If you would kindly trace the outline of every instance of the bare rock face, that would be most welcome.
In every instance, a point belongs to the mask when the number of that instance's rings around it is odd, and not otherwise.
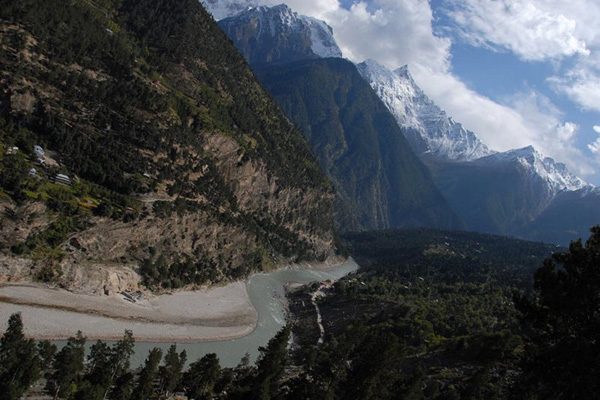
[[[14,257],[11,257],[0,254],[0,283],[15,282],[26,280],[30,280],[32,275],[31,274],[34,267],[34,262],[30,259]]]
[[[120,264],[112,266],[92,263],[80,265],[72,263],[68,263],[62,267],[63,274],[59,280],[60,286],[75,292],[97,295],[112,295],[124,292],[134,292],[143,289],[140,276],[135,270],[138,266],[134,264],[129,266]]]
[[[5,248],[9,248],[23,241],[33,233],[37,231],[42,230],[51,222],[46,212],[47,208],[43,202],[28,202],[20,206],[11,201],[5,200],[0,200],[0,242]]]

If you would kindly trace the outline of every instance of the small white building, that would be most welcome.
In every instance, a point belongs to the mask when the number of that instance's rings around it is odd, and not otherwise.
[[[70,186],[72,183],[70,177],[64,174],[58,174],[54,177],[54,181],[57,183],[65,184]]]
[[[45,152],[41,146],[37,145],[36,144],[33,148],[35,154],[38,158],[42,158],[45,156]]]
[[[11,146],[13,147],[9,147],[6,151],[6,155],[16,155],[19,150],[20,149],[16,146]]]

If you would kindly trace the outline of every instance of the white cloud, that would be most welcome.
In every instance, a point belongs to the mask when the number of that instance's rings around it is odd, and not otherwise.
[[[596,140],[591,143],[587,145],[588,149],[594,154],[598,156],[600,156],[600,136]],[[593,130],[599,135],[600,135],[600,126],[596,125],[594,127],[593,125]]]
[[[505,49],[511,51],[523,60],[534,61],[550,60],[559,61],[565,57],[574,56],[576,63],[565,73],[561,73],[550,78],[549,82],[557,93],[563,94],[585,110],[600,111],[600,46],[600,31],[596,22],[600,19],[600,2],[591,0],[445,0],[447,15],[451,18],[458,29],[459,35],[473,45],[483,46],[494,49]]]
[[[558,92],[564,94],[577,104],[584,110],[600,111],[600,52],[588,58],[578,61],[567,73],[562,76],[558,75],[550,78],[548,80],[552,87]]]
[[[536,146],[541,152],[569,165],[574,172],[584,176],[590,176],[596,172],[592,161],[586,158],[585,154],[578,148],[575,139],[579,129],[578,125],[572,122],[563,122],[563,114],[548,98],[534,91],[519,93],[506,101],[524,118],[524,122],[531,134],[528,140]]]
[[[448,70],[450,62],[450,49],[451,43],[449,39],[435,36],[432,30],[432,12],[428,2],[424,0],[372,0],[368,5],[363,1],[354,3],[349,10],[341,9],[325,15],[325,19],[333,28],[336,37],[347,57],[354,61],[362,61],[369,58],[377,60],[381,63],[394,68],[406,64],[411,65],[415,64],[426,65],[437,70]]]
[[[589,150],[593,153],[597,155],[600,155],[600,137],[593,142],[589,144],[588,145]]]
[[[579,35],[577,31],[577,21],[557,10],[557,1],[531,0],[447,0],[450,7],[448,14],[454,21],[463,37],[472,44],[496,49],[503,48],[512,51],[524,60],[535,60],[554,59],[579,54],[588,55],[589,51],[585,41]]]

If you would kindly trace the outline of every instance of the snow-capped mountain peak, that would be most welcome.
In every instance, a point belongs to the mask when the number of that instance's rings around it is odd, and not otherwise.
[[[508,151],[492,155],[481,160],[483,162],[517,162],[526,171],[537,176],[544,181],[545,181],[551,191],[556,194],[561,191],[575,191],[583,189],[591,188],[592,186],[570,172],[564,163],[557,162],[552,158],[545,156],[532,146],[522,148]]]
[[[410,73],[407,65],[392,71],[373,60],[367,60],[357,66],[360,73],[370,84],[403,128],[408,128],[407,137],[417,152],[431,154],[438,158],[459,161],[470,161],[495,153],[481,142],[475,134],[467,130],[460,124],[454,121],[441,109],[430,100],[415,82]]]
[[[398,76],[412,83],[416,86],[416,84],[409,70],[408,65],[405,65],[395,70],[394,73]]]
[[[228,35],[252,65],[263,64],[283,63],[307,59],[332,57],[341,58],[342,54],[333,36],[333,30],[325,22],[296,13],[285,4],[271,7],[267,6],[248,7],[244,10],[219,21],[219,25]],[[243,8],[230,5],[230,9],[235,11]],[[217,9],[217,13],[223,14],[221,9]]]

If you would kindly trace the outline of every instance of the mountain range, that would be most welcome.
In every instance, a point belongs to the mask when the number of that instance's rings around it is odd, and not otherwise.
[[[576,209],[575,203],[596,204],[597,193],[592,186],[570,172],[565,165],[543,155],[531,146],[504,152],[497,152],[487,147],[474,132],[468,130],[434,103],[415,82],[406,65],[393,71],[371,59],[356,65],[357,70],[392,115],[413,151],[428,168],[435,184],[454,213],[462,222],[462,227],[469,230],[509,235],[564,244],[579,237],[586,237],[589,227],[599,222],[593,206]],[[302,59],[313,60],[320,54],[306,50],[324,43],[337,50],[321,57],[340,57],[331,29],[323,29],[324,35],[317,40],[309,35],[309,29],[292,22],[309,19],[295,13],[286,6],[257,7],[251,2],[224,2],[205,0],[205,4],[217,19],[222,19],[219,23],[253,67],[267,88],[274,89],[262,72],[270,65],[292,63]],[[307,132],[312,121],[309,114],[299,115],[284,105],[289,117],[305,132],[315,151],[314,131]],[[561,224],[551,221],[559,216],[551,210],[579,213],[578,223],[561,215]],[[269,26],[268,35],[263,28],[260,35],[249,36],[254,26]],[[279,86],[275,99],[286,96]],[[336,146],[320,140],[318,147]],[[304,37],[304,43],[293,43],[295,37]],[[300,88],[316,86],[308,82]],[[378,142],[372,142],[371,147],[376,148]],[[278,55],[270,60],[268,54]],[[285,43],[280,51],[278,43]],[[546,227],[546,232],[541,231],[540,226]],[[368,229],[370,225],[364,225],[360,228]]]

